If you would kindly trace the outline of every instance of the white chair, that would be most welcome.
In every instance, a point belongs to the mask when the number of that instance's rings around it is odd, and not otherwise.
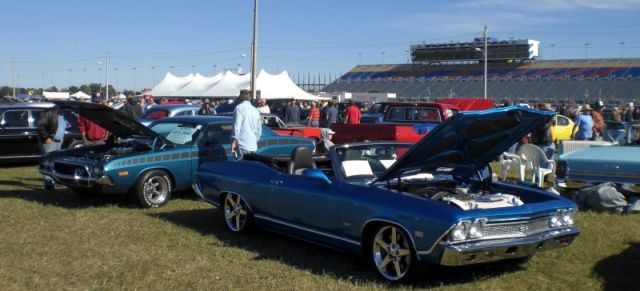
[[[505,152],[500,155],[498,160],[502,167],[501,176],[501,180],[505,182],[507,173],[510,168],[515,168],[518,170],[519,180],[523,182],[524,176],[524,170],[525,170],[520,158],[517,154],[509,152]]]
[[[553,160],[549,160],[546,156],[543,150],[537,146],[532,144],[524,144],[519,148],[517,152],[521,159],[524,169],[528,170],[532,172],[531,182],[537,182],[538,186],[542,188],[543,187],[544,177],[549,174],[553,174],[555,163]]]

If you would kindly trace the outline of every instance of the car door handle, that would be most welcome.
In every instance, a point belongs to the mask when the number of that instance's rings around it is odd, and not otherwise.
[[[270,183],[276,185],[285,183],[281,180],[270,180]]]

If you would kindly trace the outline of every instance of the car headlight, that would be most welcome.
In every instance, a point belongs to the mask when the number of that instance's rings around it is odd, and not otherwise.
[[[574,218],[577,211],[575,208],[571,208],[573,209],[568,209],[562,210],[561,215],[562,224],[565,226],[569,226],[573,225],[574,221]]]
[[[459,241],[469,239],[477,239],[483,237],[484,231],[484,227],[488,219],[486,218],[480,218],[473,221],[465,220],[458,222],[453,228],[450,233],[450,239],[453,241]]]
[[[486,218],[482,218],[480,219],[476,219],[471,225],[468,232],[469,238],[475,239],[476,238],[481,238],[483,235],[484,226],[487,220]]]
[[[467,231],[469,224],[470,226],[470,221],[461,221],[457,223],[451,231],[450,236],[453,241],[463,240],[467,238]]]
[[[91,167],[91,171],[92,175],[96,177],[100,177],[104,175],[105,171],[104,172],[104,167],[101,165],[94,165],[92,166]]]
[[[569,209],[562,209],[551,215],[549,224],[551,228],[556,228],[573,225],[574,221],[575,214],[577,213],[577,209],[573,208]]]

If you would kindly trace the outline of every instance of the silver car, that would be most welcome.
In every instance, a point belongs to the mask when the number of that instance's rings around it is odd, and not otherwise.
[[[200,105],[171,104],[164,104],[162,105],[155,105],[143,112],[143,114],[138,121],[147,127],[151,122],[161,118],[175,116],[194,115],[198,115],[198,112],[201,107]]]

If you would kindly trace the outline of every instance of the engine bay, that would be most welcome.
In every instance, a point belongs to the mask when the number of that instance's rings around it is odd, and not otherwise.
[[[490,191],[470,187],[455,181],[439,181],[426,184],[421,183],[417,184],[407,184],[402,187],[401,191],[411,193],[422,197],[454,206],[464,210],[483,209],[487,209],[519,206],[525,204],[520,198],[514,195],[502,193],[494,193]]]
[[[125,155],[150,151],[153,148],[147,143],[136,141],[129,141],[121,143],[111,144],[89,148],[82,148],[79,150],[73,152],[73,157],[82,159],[98,161],[108,161],[114,158]]]

